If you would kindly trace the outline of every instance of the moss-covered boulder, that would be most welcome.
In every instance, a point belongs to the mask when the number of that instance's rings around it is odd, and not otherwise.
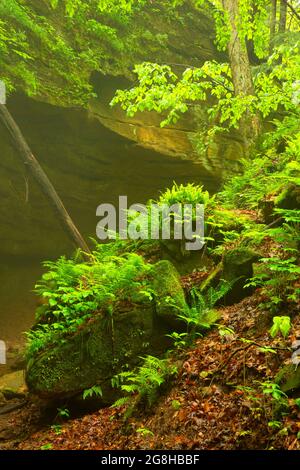
[[[164,260],[155,264],[152,270],[154,295],[155,295],[155,305],[156,315],[162,320],[175,328],[180,325],[180,323],[177,318],[178,313],[185,308],[186,304],[184,292],[181,284],[179,275],[173,264],[166,260]]]
[[[171,326],[176,325],[176,315],[185,305],[185,300],[178,273],[170,262],[164,260],[154,265],[140,264],[144,271],[138,269],[131,280],[133,293],[131,298],[121,299],[124,288],[118,293],[120,297],[115,300],[111,309],[100,308],[78,325],[77,330],[72,329],[57,337],[55,336],[41,347],[31,350],[26,371],[26,382],[30,391],[44,398],[63,398],[77,395],[84,390],[96,385],[100,386],[103,394],[102,400],[106,405],[116,400],[116,390],[112,388],[111,381],[112,377],[128,367],[132,368],[140,362],[140,357],[149,354],[156,355],[162,353],[169,345],[165,333],[173,331]],[[54,320],[49,311],[44,313],[37,324],[33,327],[34,347],[41,337],[34,331],[43,332],[45,325],[51,326]],[[131,275],[133,267],[128,261],[124,261],[124,266],[120,265],[119,270],[127,276]],[[145,288],[149,295],[144,296]],[[110,270],[114,268],[110,263]],[[120,263],[119,259],[115,262]]]
[[[221,277],[232,284],[232,289],[226,297],[226,302],[230,304],[241,300],[252,293],[252,288],[244,288],[249,278],[253,277],[253,263],[259,259],[259,256],[255,252],[248,248],[244,247],[238,247],[236,248],[225,252],[223,259],[223,268]]]
[[[283,188],[281,192],[278,195],[275,200],[275,206],[282,209],[287,209],[291,210],[300,208],[300,185],[293,184],[289,184],[287,187]]]
[[[296,210],[300,208],[300,185],[291,183],[270,194],[269,194],[263,199],[259,203],[259,207],[262,217],[263,221],[267,224],[273,223],[278,219],[278,215],[275,211],[275,209],[279,209]]]
[[[147,308],[139,308],[126,312],[117,312],[110,318],[105,318],[102,314],[96,316],[74,335],[42,352],[30,360],[27,366],[26,379],[29,389],[40,396],[46,398],[71,396],[96,384],[101,386],[103,393],[103,400],[108,403],[112,401],[114,396],[110,382],[112,376],[120,371],[122,366],[129,363],[134,366],[139,356],[145,354],[148,350],[153,332],[153,311],[151,306]]]
[[[249,278],[253,277],[253,263],[257,261],[260,257],[259,255],[249,248],[239,246],[233,249],[226,250],[221,261],[212,269],[201,285],[201,291],[205,291],[208,287],[217,287],[222,280],[227,281],[231,286],[228,292],[222,300],[222,304],[231,305],[238,302],[249,295],[251,295],[253,289],[245,287]]]
[[[280,385],[281,389],[286,393],[290,393],[296,391],[294,390],[300,389],[300,367],[297,366],[293,364],[289,364],[289,365],[283,367],[278,373],[276,377],[275,382]]]

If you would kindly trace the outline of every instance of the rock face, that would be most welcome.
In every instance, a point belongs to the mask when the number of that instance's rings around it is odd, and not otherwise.
[[[121,109],[117,107],[111,108],[109,105],[109,99],[102,101],[103,95],[101,99],[90,102],[89,110],[91,115],[95,117],[106,127],[126,138],[135,142],[145,148],[152,149],[160,153],[185,159],[196,159],[196,155],[192,147],[191,140],[193,128],[191,123],[180,122],[175,126],[160,127],[161,116],[153,112],[138,113],[135,117],[131,118],[127,117],[125,112]]]
[[[72,336],[68,336],[66,341],[62,341],[36,354],[27,364],[26,381],[30,391],[44,398],[61,398],[75,395],[83,390],[91,387],[96,384],[101,386],[104,403],[112,403],[116,397],[116,392],[111,385],[111,378],[122,370],[125,364],[133,367],[139,362],[139,358],[147,353],[156,354],[163,352],[166,347],[166,332],[171,330],[171,325],[174,321],[176,314],[185,304],[184,294],[180,282],[179,276],[172,264],[166,261],[155,264],[151,273],[154,296],[154,300],[130,306],[120,304],[111,317],[97,313]],[[172,300],[172,306],[165,305],[162,298],[167,291]]]
[[[26,390],[26,387],[24,379],[24,370],[19,370],[5,375],[0,378],[0,392],[4,397],[8,399],[19,395],[23,395]]]
[[[33,151],[52,182],[79,229],[86,239],[95,235],[97,220],[95,216],[96,208],[100,203],[107,202],[113,203],[117,208],[119,195],[126,194],[130,204],[137,202],[143,203],[171,185],[173,181],[182,182],[187,180],[197,182],[201,180],[210,191],[214,192],[219,182],[193,163],[176,160],[138,148],[104,128],[98,121],[89,119],[85,111],[59,108],[27,99],[21,96],[17,96],[9,101],[9,108],[20,127]],[[16,256],[20,261],[29,258],[39,260],[58,257],[62,253],[70,254],[73,248],[56,218],[49,203],[19,160],[15,150],[11,145],[5,129],[0,127],[1,146],[0,177],[0,215],[1,233],[0,253],[5,256]]]
[[[183,117],[174,125],[161,127],[162,116],[154,112],[139,112],[133,117],[128,117],[120,107],[116,106],[112,108],[109,104],[116,89],[130,87],[130,82],[104,77],[96,79],[96,87],[99,97],[91,102],[89,106],[90,115],[96,118],[107,128],[145,148],[170,156],[194,161],[202,167],[204,171],[221,178],[227,174],[239,171],[240,167],[240,160],[244,154],[244,148],[242,140],[237,131],[217,137],[213,143],[209,145],[208,149],[199,155],[192,143],[196,136],[196,126],[195,117],[190,113]],[[203,112],[202,120],[206,119]]]

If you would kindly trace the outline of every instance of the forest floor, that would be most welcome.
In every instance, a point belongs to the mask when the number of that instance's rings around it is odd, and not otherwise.
[[[150,411],[141,407],[125,421],[123,408],[104,408],[81,417],[61,422],[43,424],[43,412],[37,403],[29,401],[25,408],[15,411],[7,417],[7,428],[12,430],[11,440],[1,448],[28,449],[73,449],[77,450],[150,449],[208,450],[219,449],[227,450],[240,449],[300,449],[300,441],[297,437],[300,430],[300,410],[292,399],[288,398],[290,408],[280,422],[277,416],[278,404],[263,392],[262,382],[272,381],[282,364],[291,362],[291,344],[300,333],[300,316],[296,315],[288,338],[271,338],[269,334],[269,319],[259,306],[262,300],[259,290],[254,295],[233,306],[220,309],[223,326],[235,331],[222,336],[217,328],[212,329],[205,337],[196,341],[190,350],[175,352],[179,373]],[[13,435],[18,426],[25,439],[13,439]],[[277,353],[265,352],[264,347],[273,348]]]

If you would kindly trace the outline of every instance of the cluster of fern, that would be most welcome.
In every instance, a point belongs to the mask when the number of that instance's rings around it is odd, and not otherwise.
[[[152,356],[147,356],[142,359],[142,365],[135,370],[123,372],[112,378],[112,386],[120,389],[125,395],[114,403],[113,407],[120,407],[126,405],[125,418],[129,416],[133,411],[137,404],[142,404],[147,407],[150,407],[154,404],[158,397],[162,387],[164,385],[177,374],[177,368],[169,359],[162,359]]]
[[[132,303],[143,303],[151,301],[152,293],[147,276],[151,268],[142,257],[132,253],[121,256],[112,255],[108,250],[100,256],[102,251],[100,247],[89,264],[63,257],[55,262],[45,262],[44,265],[48,270],[37,285],[35,289],[38,295],[44,299],[44,304],[37,311],[37,326],[27,334],[28,340],[27,355],[31,356],[40,349],[45,347],[49,344],[77,331],[79,327],[95,314],[112,315],[116,304],[123,301],[128,301]]]

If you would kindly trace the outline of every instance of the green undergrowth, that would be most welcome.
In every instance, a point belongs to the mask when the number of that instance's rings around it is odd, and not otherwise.
[[[300,186],[300,163],[299,159],[300,151],[300,114],[295,112],[287,115],[281,120],[274,120],[272,124],[273,130],[265,135],[250,161],[245,159],[243,173],[228,180],[219,198],[226,207],[233,207],[247,209],[260,209],[262,202],[266,199],[277,199],[277,203],[280,203],[280,196],[286,189],[290,185]],[[297,207],[291,207],[292,210]]]
[[[131,253],[118,256],[114,253],[115,247],[104,246],[95,251],[89,263],[79,262],[74,259],[61,258],[55,262],[45,262],[44,265],[48,270],[37,285],[35,289],[37,294],[42,297],[45,304],[38,308],[36,316],[37,323],[33,329],[27,333],[28,342],[27,355],[31,356],[41,349],[68,334],[73,334],[92,316],[98,314],[110,316],[118,303],[143,303],[152,301],[152,292],[147,278],[152,268],[141,256]]]

